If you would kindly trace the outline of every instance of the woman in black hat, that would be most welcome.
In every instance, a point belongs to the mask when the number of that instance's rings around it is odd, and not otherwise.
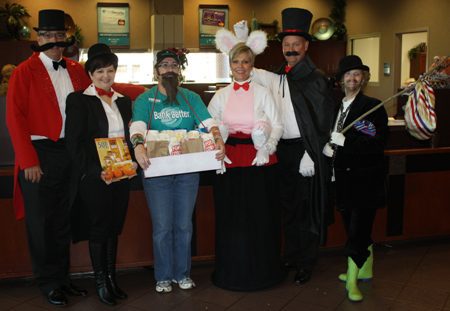
[[[345,252],[348,259],[347,273],[339,275],[339,279],[345,282],[349,300],[354,301],[361,301],[363,297],[357,286],[357,280],[372,279],[373,251],[371,234],[377,208],[385,206],[385,179],[386,173],[384,155],[384,149],[388,133],[388,118],[384,107],[379,108],[353,125],[344,135],[340,132],[349,124],[361,115],[380,103],[378,99],[366,96],[362,93],[362,89],[366,86],[370,78],[369,67],[363,64],[360,58],[355,55],[349,55],[340,60],[337,78],[345,94],[336,117],[330,143],[325,146],[324,151],[325,155],[332,157],[336,195],[336,206],[342,216],[347,235],[346,248]]]
[[[131,117],[131,99],[116,92],[111,87],[114,82],[118,61],[117,55],[113,54],[107,45],[99,43],[90,47],[88,51],[88,59],[85,65],[85,69],[93,83],[83,91],[71,93],[67,98],[66,107],[66,124],[65,129],[66,145],[73,161],[72,188],[71,202],[75,201],[73,209],[73,224],[72,228],[74,241],[89,240],[89,250],[95,276],[97,293],[102,302],[109,305],[116,305],[116,299],[126,299],[128,295],[118,287],[115,278],[115,269],[118,239],[123,227],[128,206],[129,192],[129,182],[127,178],[113,182],[108,171],[103,171],[98,157],[95,139],[102,138],[123,137],[131,150],[128,127]],[[121,174],[114,172],[116,178]]]

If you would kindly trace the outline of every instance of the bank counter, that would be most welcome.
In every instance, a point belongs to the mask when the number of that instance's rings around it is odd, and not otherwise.
[[[372,237],[376,242],[419,239],[446,236],[450,235],[450,142],[440,140],[440,147],[433,147],[431,142],[419,142],[408,135],[403,126],[392,126],[388,146],[385,152],[389,174],[387,180],[388,201],[386,208],[378,210]],[[1,166],[0,174],[0,278],[32,276],[31,264],[28,252],[24,221],[15,221],[12,204],[13,166]],[[152,231],[150,218],[140,179],[135,177],[133,181],[127,218],[119,243],[118,268],[128,268],[152,265]],[[215,172],[203,172],[194,215],[194,233],[192,243],[193,261],[214,260],[215,219],[212,185]],[[91,271],[87,242],[72,245],[71,258],[71,272]],[[345,234],[340,217],[335,211],[335,222],[329,227],[327,243],[324,247],[342,247],[345,242]],[[444,119],[449,117],[450,113],[446,112]]]

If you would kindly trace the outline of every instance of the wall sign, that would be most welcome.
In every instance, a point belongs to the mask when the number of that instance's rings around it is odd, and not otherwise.
[[[129,48],[130,44],[130,35],[129,31],[130,27],[129,22],[129,3],[97,3],[98,33],[98,42],[106,44],[113,48]]]
[[[228,29],[228,5],[199,5],[199,48],[215,48],[215,35],[217,31],[222,28]]]

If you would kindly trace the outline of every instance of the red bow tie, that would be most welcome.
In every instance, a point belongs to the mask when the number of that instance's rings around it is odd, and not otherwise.
[[[95,88],[99,96],[103,96],[104,95],[108,97],[112,97],[114,93],[114,91],[106,91],[100,88],[96,87]]]
[[[240,84],[236,82],[234,82],[233,89],[236,91],[240,89],[238,88],[242,88],[246,91],[248,91],[249,87],[249,82],[246,82],[242,84]]]
[[[287,65],[285,67],[285,73],[287,73],[293,68],[291,66]]]

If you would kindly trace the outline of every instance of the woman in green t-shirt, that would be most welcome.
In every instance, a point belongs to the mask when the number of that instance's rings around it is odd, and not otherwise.
[[[199,183],[199,172],[144,178],[143,183],[144,190],[151,214],[153,231],[153,248],[156,285],[155,290],[160,293],[172,292],[172,283],[177,283],[181,289],[190,289],[196,286],[194,282],[190,277],[191,256],[192,219]],[[158,85],[152,88],[138,97],[133,108],[133,115],[130,133],[137,161],[142,169],[146,169],[152,164],[148,157],[143,143],[145,135],[148,130],[174,130],[178,129],[191,130],[198,128],[203,128],[212,132],[218,151],[216,158],[223,161],[225,155],[224,144],[218,129],[198,94],[178,86],[179,82],[180,66],[184,65],[180,59],[185,59],[184,54],[178,54],[173,50],[163,50],[157,53],[155,71]]]

